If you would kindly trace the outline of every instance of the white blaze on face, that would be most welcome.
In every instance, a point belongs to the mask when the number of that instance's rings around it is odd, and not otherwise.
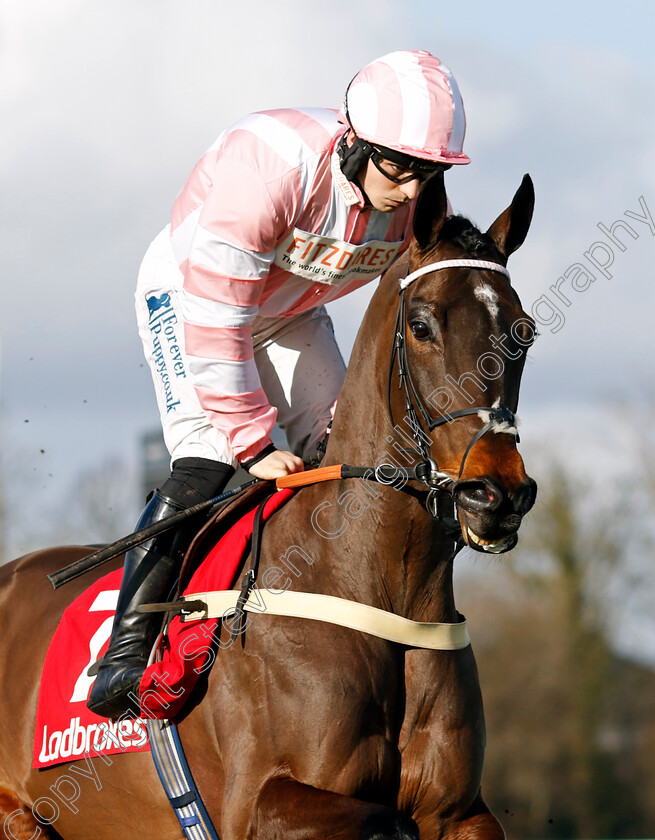
[[[476,298],[486,304],[491,316],[496,317],[498,313],[498,295],[488,284],[481,284],[475,288],[474,293]]]

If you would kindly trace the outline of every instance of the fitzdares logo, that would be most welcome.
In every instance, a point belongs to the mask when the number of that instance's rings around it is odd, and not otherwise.
[[[164,392],[167,413],[175,411],[181,400],[175,398],[173,385],[176,378],[186,378],[187,374],[182,356],[177,332],[179,324],[168,293],[159,296],[153,295],[145,299],[149,313],[149,327],[152,337],[153,354],[154,364],[160,378]]]
[[[345,281],[360,278],[376,278],[392,262],[403,242],[369,241],[360,245],[355,245],[335,239],[306,232],[296,228],[277,246],[274,261],[277,266],[306,279],[331,285],[337,285]]]

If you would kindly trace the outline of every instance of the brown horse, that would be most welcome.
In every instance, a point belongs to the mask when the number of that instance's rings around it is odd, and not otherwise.
[[[525,353],[534,329],[501,267],[527,234],[533,208],[533,187],[527,175],[511,203],[484,235],[462,217],[447,217],[442,176],[430,180],[421,194],[410,251],[383,276],[361,326],[339,402],[324,463],[362,465],[425,463],[430,469],[425,482],[389,483],[337,480],[309,486],[297,492],[267,524],[263,536],[260,577],[295,545],[293,588],[355,600],[419,621],[457,623],[452,583],[453,543],[440,518],[456,511],[464,541],[475,550],[503,551],[512,546],[523,515],[534,503],[535,488],[516,449],[513,421]],[[410,648],[337,625],[263,614],[254,617],[240,643],[220,651],[213,670],[191,699],[178,730],[204,801],[222,840],[264,840],[502,838],[503,831],[480,795],[485,733],[476,665],[470,646],[453,652]],[[147,838],[166,840],[182,836],[147,754],[126,754],[37,771],[31,769],[35,708],[41,668],[50,638],[66,605],[100,574],[96,571],[53,592],[45,576],[89,551],[79,547],[44,550],[0,568],[0,822],[8,838],[62,837],[68,840]],[[430,266],[398,295],[401,278],[423,266]]]

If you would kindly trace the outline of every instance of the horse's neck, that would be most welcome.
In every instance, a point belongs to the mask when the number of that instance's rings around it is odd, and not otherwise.
[[[352,484],[341,482],[327,482],[321,496],[348,513],[347,494],[360,496],[365,509],[339,541],[339,554],[346,559],[349,588],[356,587],[367,602],[388,608],[417,620],[444,621],[457,620],[452,591],[452,563],[448,561],[452,548],[452,540],[446,538],[419,501],[396,486],[386,487],[366,480],[352,480]],[[400,447],[411,447],[411,441],[401,436],[391,423],[387,403],[388,372],[395,319],[395,288],[377,289],[360,329],[337,406],[324,465],[346,463],[355,466],[372,467],[385,462],[408,466],[415,460],[410,456],[403,457]],[[357,556],[356,570],[347,558]]]
[[[315,486],[312,500],[315,549],[324,562],[312,564],[312,573],[316,591],[362,602],[419,621],[457,621],[452,585],[452,541],[433,520],[419,501],[401,489],[359,479],[324,482]]]
[[[388,443],[386,439],[393,431],[387,408],[387,380],[396,314],[394,307],[397,297],[395,288],[384,278],[374,294],[361,325],[353,348],[345,379],[339,396],[324,464],[346,463],[357,464],[372,464],[383,454]]]

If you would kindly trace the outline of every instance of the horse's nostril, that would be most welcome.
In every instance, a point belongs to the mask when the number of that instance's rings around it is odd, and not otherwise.
[[[485,481],[475,480],[465,481],[461,481],[456,491],[455,496],[457,503],[461,506],[471,511],[478,512],[484,512],[496,509],[502,502],[502,493]]]
[[[533,479],[528,479],[514,495],[513,500],[516,509],[523,515],[527,513],[533,506],[536,500],[537,486]]]
[[[521,517],[531,509],[534,504],[536,493],[536,483],[529,478],[510,491],[504,489],[493,480],[488,478],[464,479],[459,481],[455,488],[454,497],[457,504],[472,513],[483,514],[495,513],[507,515],[514,513]]]

